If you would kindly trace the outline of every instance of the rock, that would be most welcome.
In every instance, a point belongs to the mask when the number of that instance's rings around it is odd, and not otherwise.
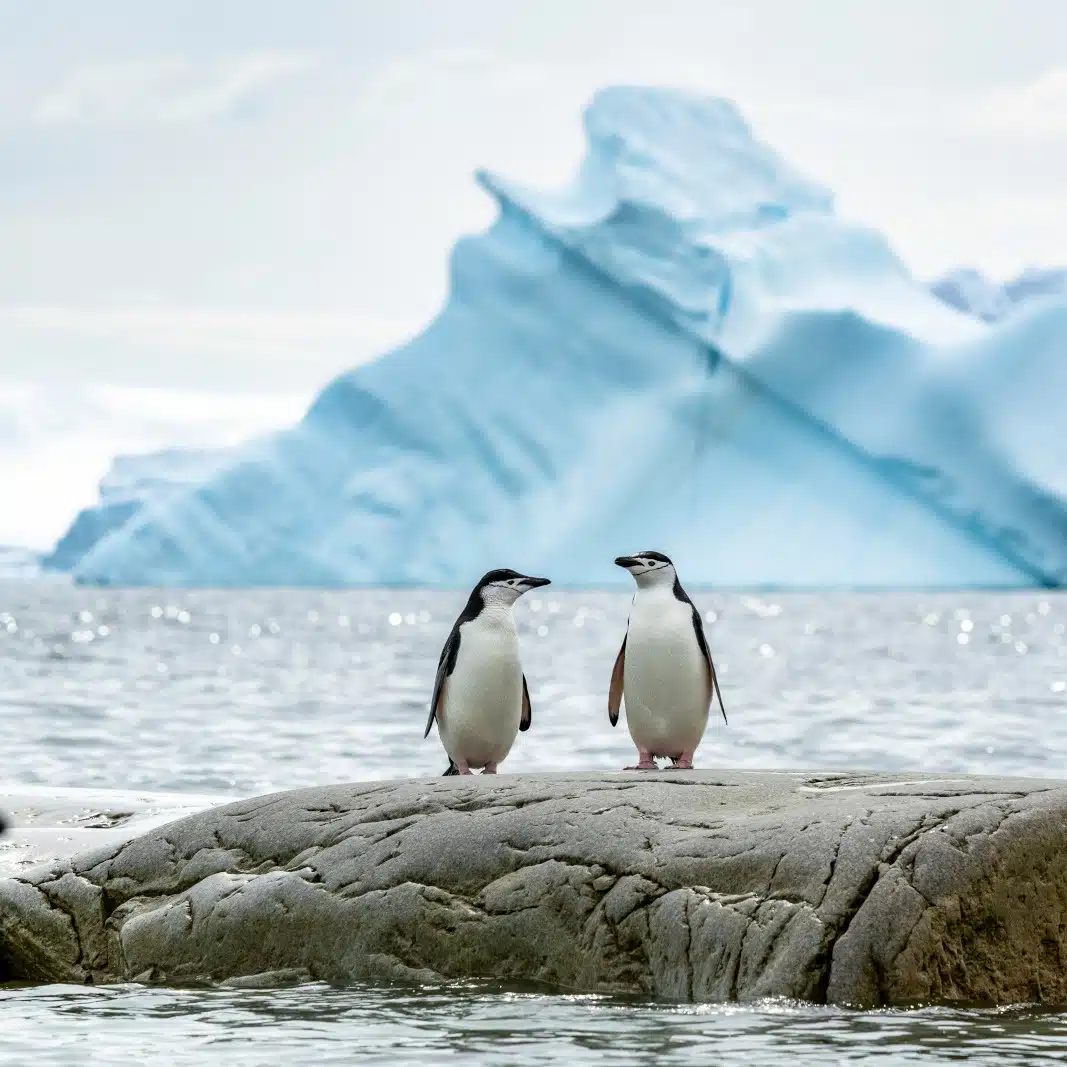
[[[0,978],[71,982],[208,981],[255,986],[310,980],[382,979],[421,983],[476,976],[540,982],[569,990],[622,992],[680,1001],[747,1000],[774,995],[853,1006],[947,1002],[1067,1002],[1067,782],[969,776],[696,772],[640,776],[589,774],[426,779],[300,790],[216,807],[146,833],[0,882]]]

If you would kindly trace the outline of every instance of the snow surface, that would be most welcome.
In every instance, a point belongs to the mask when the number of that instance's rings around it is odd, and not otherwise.
[[[653,547],[671,553],[688,583],[756,587],[1012,586],[1067,583],[1067,525],[1064,507],[1067,446],[1052,408],[1066,383],[1067,306],[1050,306],[994,329],[946,305],[909,274],[881,235],[837,217],[830,192],[798,174],[757,140],[731,103],[671,90],[616,88],[599,92],[585,114],[589,153],[573,185],[541,194],[485,173],[478,178],[501,206],[490,232],[460,241],[452,254],[450,299],[436,320],[416,339],[328,384],[298,426],[212,458],[214,467],[190,480],[152,459],[121,500],[105,490],[99,511],[134,502],[121,520],[80,518],[89,535],[67,538],[64,563],[80,581],[110,584],[468,584],[490,566],[514,566],[572,585],[624,581],[611,561],[618,553]]]

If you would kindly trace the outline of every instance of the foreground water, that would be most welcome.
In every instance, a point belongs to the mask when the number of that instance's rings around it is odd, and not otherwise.
[[[929,1009],[918,1012],[847,1013],[780,1002],[749,1006],[655,1006],[603,998],[486,991],[461,986],[442,992],[392,992],[374,988],[336,989],[315,986],[279,991],[203,992],[120,989],[42,988],[5,1001],[0,1016],[0,1052],[9,1064],[225,1064],[229,1067],[266,1064],[455,1064],[539,1067],[598,1064],[702,1067],[739,1062],[748,1067],[855,1064],[966,1063],[972,1065],[1062,1063],[1067,1052],[1067,1018],[1023,1008],[989,1012]]]
[[[0,586],[0,785],[243,794],[336,781],[441,773],[445,763],[434,736],[422,741],[426,704],[441,643],[463,598],[453,594],[414,592],[104,592],[53,585]],[[1067,1054],[1067,1014],[1031,1010],[852,1013],[796,1004],[685,1008],[462,985],[440,990],[308,987],[266,991],[46,987],[0,990],[0,1064],[53,1064],[350,1062],[373,1063],[585,1064],[606,1063],[709,1064],[744,1057],[746,1064],[964,1062],[975,1065],[1062,1062]],[[702,766],[907,769],[1067,776],[1067,596],[1033,595],[798,595],[767,597],[696,595],[722,677],[731,725],[713,724],[697,759]],[[607,679],[623,632],[629,597],[564,592],[521,600],[517,613],[535,720],[505,765],[507,770],[616,769],[632,755],[625,729],[611,730],[605,712]]]

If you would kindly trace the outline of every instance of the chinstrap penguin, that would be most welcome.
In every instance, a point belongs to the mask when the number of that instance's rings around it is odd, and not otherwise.
[[[615,564],[629,571],[637,585],[624,638],[613,668],[609,690],[609,721],[616,726],[624,699],[627,727],[640,755],[637,764],[626,770],[655,770],[655,758],[670,758],[672,769],[692,769],[694,753],[704,733],[713,696],[717,693],[724,720],[726,715],[716,673],[699,613],[682,587],[671,559],[661,553],[651,551],[616,558]]]
[[[507,756],[519,731],[528,731],[533,716],[527,684],[522,669],[512,606],[524,592],[549,584],[549,578],[529,577],[507,568],[487,572],[477,584],[452,628],[441,652],[424,738],[436,718],[439,735],[450,760],[446,775],[469,775],[473,767],[491,775]]]

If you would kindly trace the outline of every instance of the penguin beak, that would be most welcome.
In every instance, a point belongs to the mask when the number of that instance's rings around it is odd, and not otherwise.
[[[615,559],[614,564],[627,570],[639,564],[640,561],[633,557],[621,556]]]
[[[523,584],[527,589],[532,589],[542,587],[550,584],[550,579],[541,577],[524,577]]]

